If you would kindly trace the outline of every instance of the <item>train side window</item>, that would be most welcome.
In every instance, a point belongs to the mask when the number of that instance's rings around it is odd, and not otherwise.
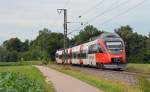
[[[77,53],[77,58],[80,58],[81,54],[80,56],[80,53]]]
[[[93,46],[95,45],[90,45],[89,48],[89,54],[93,54]]]
[[[97,51],[98,49],[96,44],[94,44],[92,49],[93,53],[97,53]]]
[[[85,59],[86,57],[86,51],[82,50],[84,51],[80,52],[80,58]]]
[[[74,51],[72,54],[72,55],[73,60],[75,56],[74,55]]]
[[[74,51],[74,60],[76,57],[76,53]]]

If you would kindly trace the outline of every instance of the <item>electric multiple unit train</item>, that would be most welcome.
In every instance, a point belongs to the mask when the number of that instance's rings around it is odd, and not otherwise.
[[[119,35],[115,33],[102,33],[101,36],[94,40],[86,43],[66,49],[67,55],[68,58],[66,62],[64,62],[64,57],[63,59],[64,54],[64,50],[57,50],[56,53],[56,63],[57,63],[64,64],[62,63],[73,64],[83,65],[96,66],[97,68],[101,68],[118,69],[124,69],[126,65],[126,61],[125,46],[123,41]]]

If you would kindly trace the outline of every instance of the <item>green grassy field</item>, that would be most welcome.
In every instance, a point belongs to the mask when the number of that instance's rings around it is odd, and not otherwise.
[[[47,79],[41,74],[43,73],[39,73],[41,72],[35,68],[36,67],[29,65],[32,64],[37,64],[37,62],[25,62],[27,63],[24,62],[20,64],[21,63],[17,63],[9,62],[11,63],[7,63],[6,66],[4,63],[0,63],[0,73],[5,72],[12,72],[26,75],[27,76],[32,79],[36,80],[40,82],[41,85],[42,83],[43,88],[44,86],[45,92],[54,92],[54,88],[53,88],[52,84],[50,84],[46,83],[45,79]],[[39,61],[38,64],[40,63]]]

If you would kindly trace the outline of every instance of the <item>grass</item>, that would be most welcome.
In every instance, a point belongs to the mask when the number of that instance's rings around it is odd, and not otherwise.
[[[138,84],[139,88],[143,91],[141,92],[150,92],[150,82],[147,78],[147,74],[150,74],[150,64],[128,64],[126,71],[134,72],[138,73],[138,77],[137,75],[138,80]]]
[[[139,73],[146,73],[150,74],[150,64],[128,64],[127,67],[126,71],[134,72]]]
[[[98,76],[91,75],[81,71],[77,70],[70,69],[69,67],[56,67],[55,65],[55,67],[51,65],[49,65],[49,67],[54,69],[58,71],[66,74],[76,78],[87,83],[100,89],[101,90],[103,90],[105,92],[141,92],[140,88],[139,88],[136,86],[131,86],[118,82],[107,80]]]
[[[0,71],[1,73],[4,72],[9,72],[18,73],[26,75],[30,78],[34,79],[40,82],[44,88],[45,90],[45,92],[54,92],[53,86],[52,85],[45,82],[45,77],[41,74],[43,73],[39,73],[41,72],[34,67],[30,65],[25,65],[23,66],[4,66],[0,67]]]
[[[143,75],[139,75],[138,79],[139,81],[139,86],[142,91],[143,92],[150,92],[150,81],[148,81],[148,80],[144,74]]]
[[[23,61],[19,62],[0,62],[0,66],[14,66],[27,65],[42,65],[42,62],[40,61]]]
[[[2,72],[4,73],[0,73],[0,81],[1,79],[0,84],[0,92],[44,92],[44,88],[42,86],[39,81],[37,81],[34,79],[32,79],[25,75],[18,73],[6,72]]]

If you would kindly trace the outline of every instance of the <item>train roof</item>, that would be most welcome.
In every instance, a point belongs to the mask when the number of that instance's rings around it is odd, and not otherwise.
[[[101,34],[100,38],[104,41],[123,41],[121,37],[116,33],[112,33],[106,32],[102,34]]]
[[[106,33],[102,33],[100,37],[100,38],[104,39],[109,38],[120,38],[120,37],[117,33],[113,33],[105,32]]]

